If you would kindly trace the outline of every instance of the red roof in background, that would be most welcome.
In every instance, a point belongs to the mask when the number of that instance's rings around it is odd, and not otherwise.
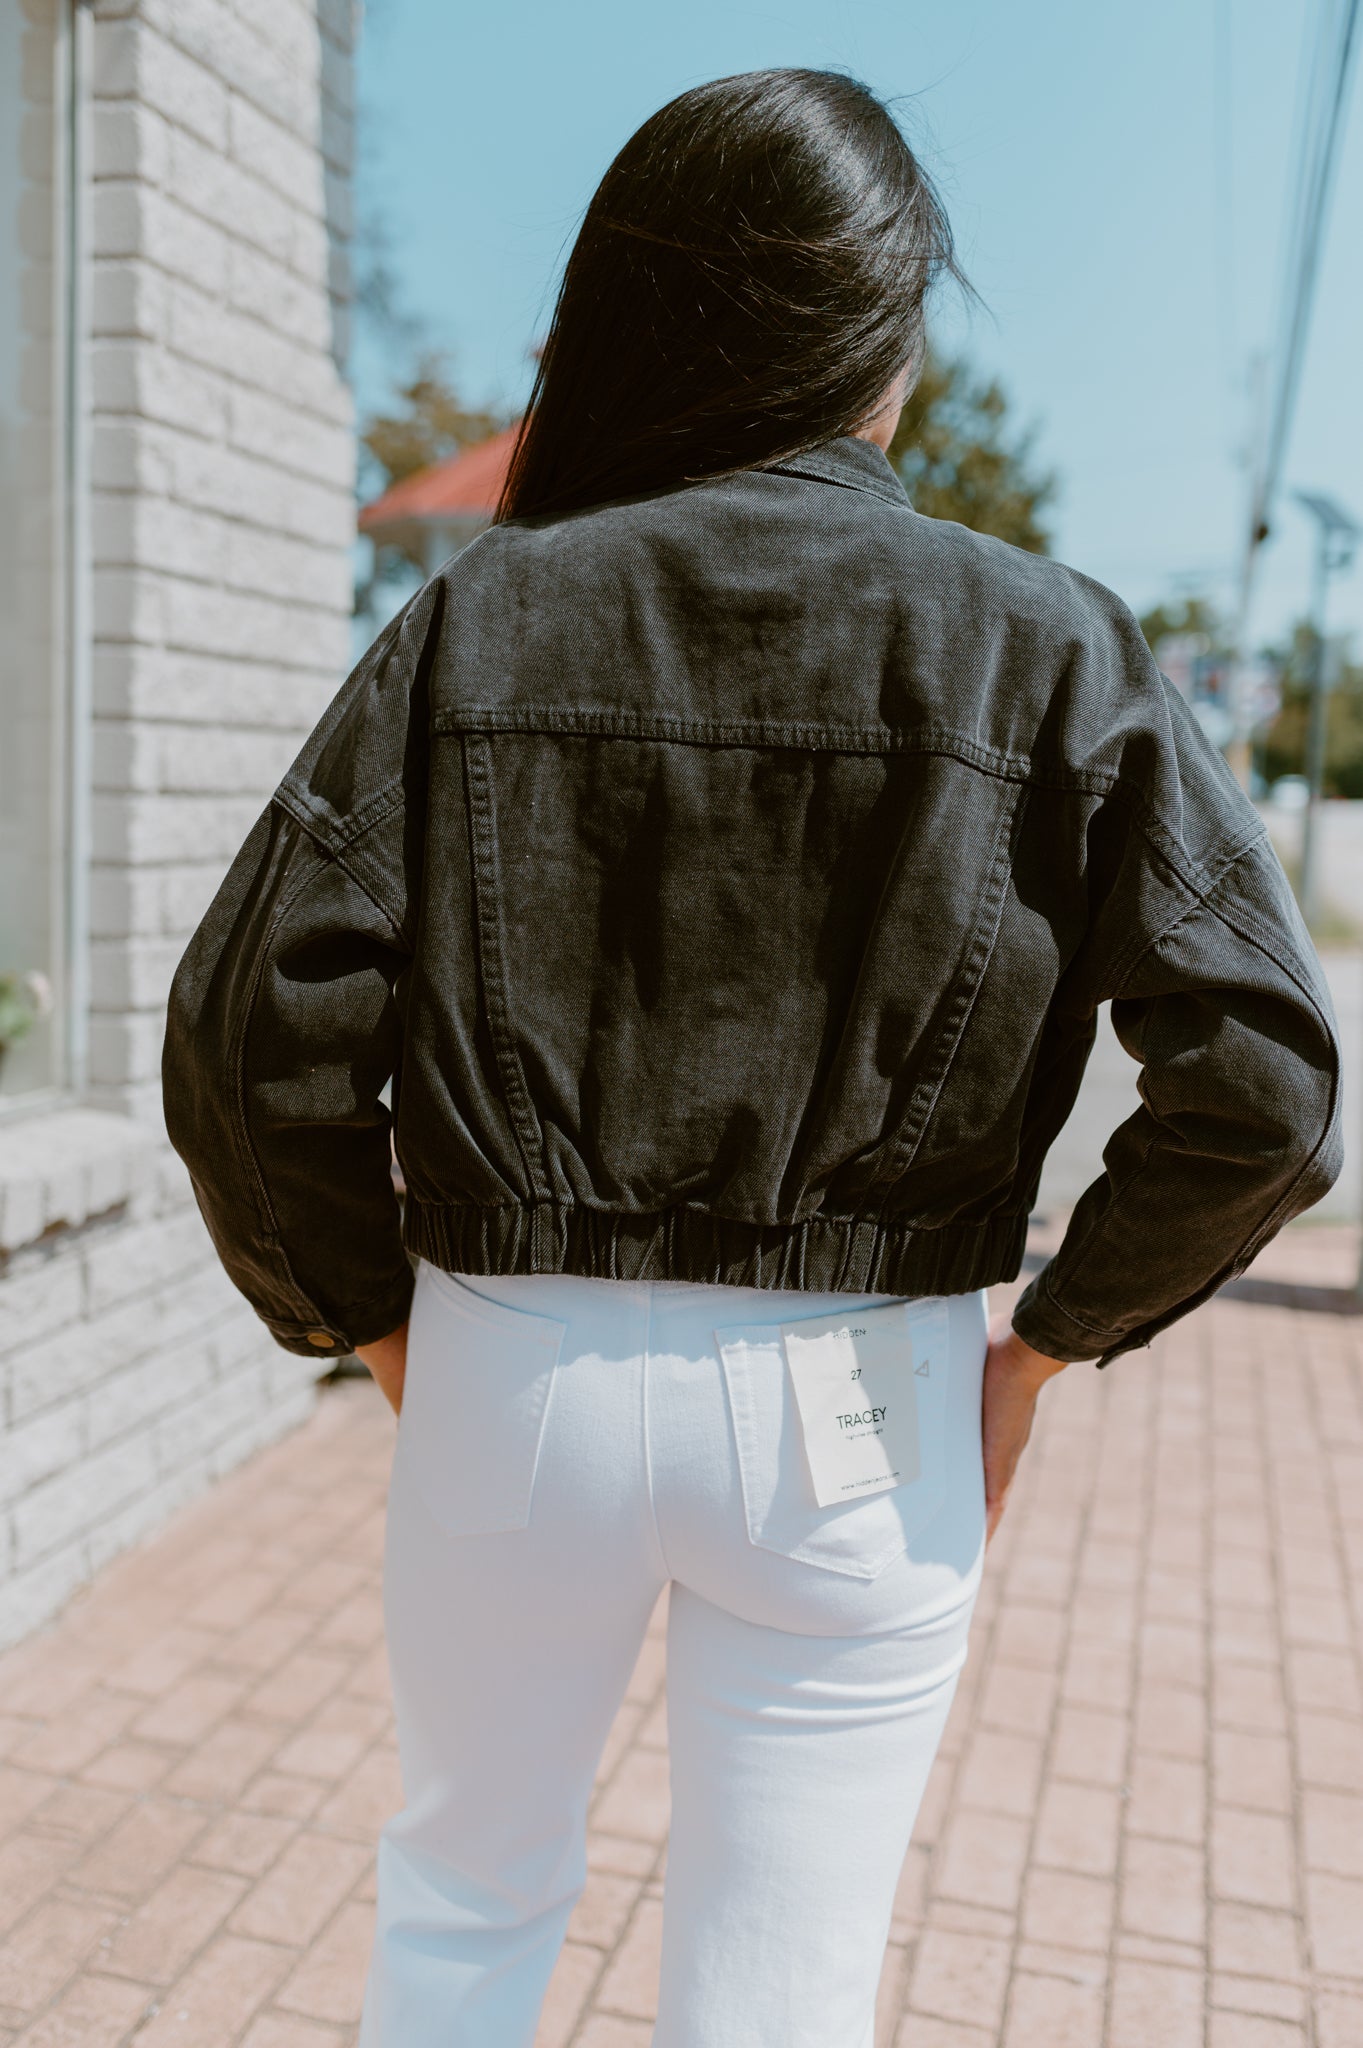
[[[361,533],[402,520],[438,520],[444,517],[492,517],[511,459],[520,425],[516,423],[485,441],[404,478],[359,511],[358,524]]]

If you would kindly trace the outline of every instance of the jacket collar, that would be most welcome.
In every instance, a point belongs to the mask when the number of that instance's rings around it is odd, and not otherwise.
[[[866,491],[889,502],[905,506],[912,504],[908,492],[886,454],[875,444],[854,436],[844,435],[797,454],[760,466],[772,471],[831,483],[844,487]]]

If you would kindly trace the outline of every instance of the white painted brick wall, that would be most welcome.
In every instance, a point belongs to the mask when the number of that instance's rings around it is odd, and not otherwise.
[[[0,1153],[0,1644],[37,1627],[98,1567],[251,1452],[303,1419],[315,1397],[315,1366],[281,1351],[224,1277],[160,1122],[159,1057],[169,977],[229,860],[348,667],[354,450],[351,400],[343,378],[349,268],[353,0],[94,0],[87,358],[93,644],[90,1110],[66,1110],[7,1125]]]

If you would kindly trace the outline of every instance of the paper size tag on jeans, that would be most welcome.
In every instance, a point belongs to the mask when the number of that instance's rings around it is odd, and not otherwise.
[[[824,1506],[893,1488],[920,1476],[919,1435],[912,1343],[903,1307],[840,1313],[779,1326],[801,1418],[806,1455],[818,1505]]]

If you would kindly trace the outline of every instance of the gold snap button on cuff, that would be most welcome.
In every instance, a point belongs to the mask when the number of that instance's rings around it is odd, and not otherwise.
[[[337,1341],[331,1332],[324,1330],[316,1330],[308,1333],[308,1341],[312,1344],[319,1347],[327,1347]]]

